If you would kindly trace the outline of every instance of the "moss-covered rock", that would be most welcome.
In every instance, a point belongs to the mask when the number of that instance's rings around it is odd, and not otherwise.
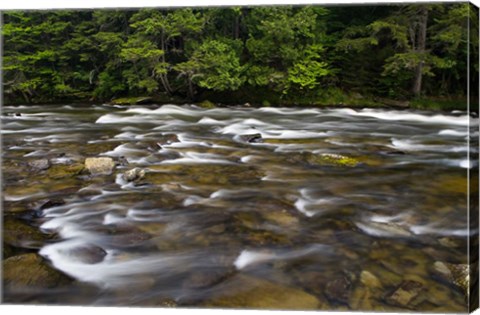
[[[83,164],[79,163],[76,163],[68,165],[62,164],[58,164],[54,165],[48,169],[47,174],[48,177],[52,179],[63,179],[80,175],[84,168]]]
[[[229,283],[230,287],[226,290],[216,293],[208,300],[203,303],[204,306],[213,307],[218,307],[250,309],[271,309],[294,310],[311,310],[320,308],[320,301],[314,296],[300,289],[265,280],[243,275],[238,275]]]
[[[3,261],[3,282],[5,287],[5,291],[15,290],[30,289],[34,287],[39,288],[53,288],[70,283],[73,280],[59,271],[50,267],[42,257],[37,254],[31,253],[11,257]]]
[[[146,104],[150,103],[153,101],[152,97],[146,96],[140,96],[136,97],[130,97],[118,98],[114,99],[109,103],[116,105],[129,105]]]
[[[28,225],[19,220],[11,218],[5,218],[3,224],[3,235],[5,243],[15,247],[28,248],[41,248],[48,239],[50,239],[50,236],[39,231],[39,229]]]
[[[315,154],[306,154],[306,160],[309,164],[314,165],[327,165],[347,167],[353,167],[358,165],[359,161],[353,158],[342,155],[336,154]]]
[[[201,102],[196,104],[198,106],[205,109],[211,109],[216,108],[216,105],[212,102],[208,100],[205,100]]]

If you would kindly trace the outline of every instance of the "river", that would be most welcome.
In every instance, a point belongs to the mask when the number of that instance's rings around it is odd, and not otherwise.
[[[464,295],[459,287],[436,276],[434,268],[436,263],[466,264],[468,242],[467,173],[479,165],[469,159],[468,137],[478,138],[478,132],[469,130],[469,123],[478,126],[478,120],[462,112],[433,112],[383,109],[255,108],[239,107],[204,109],[193,106],[95,106],[46,105],[42,106],[4,106],[2,119],[4,220],[14,218],[49,235],[48,239],[34,244],[28,239],[13,246],[18,252],[38,252],[50,265],[74,279],[69,285],[39,290],[5,289],[4,300],[9,303],[267,308],[464,312],[466,304]],[[61,173],[61,168],[97,156],[112,157],[119,163],[111,175],[91,176],[83,172],[70,176]],[[419,284],[421,290],[413,290],[413,298],[403,302],[391,297],[408,281]],[[61,197],[62,202],[32,214],[32,203]],[[145,170],[145,177],[129,183],[121,174],[135,167]],[[26,166],[28,162],[48,157],[50,169],[36,171]],[[246,141],[241,135],[260,134],[258,141]]]

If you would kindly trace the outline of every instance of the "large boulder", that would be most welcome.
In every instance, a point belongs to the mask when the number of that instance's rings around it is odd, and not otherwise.
[[[15,290],[30,289],[33,287],[40,288],[52,288],[70,283],[73,280],[59,271],[49,266],[43,258],[37,254],[31,253],[11,257],[3,261],[3,282],[5,287],[5,291]]]
[[[93,157],[89,158],[86,158],[85,163],[85,168],[93,175],[110,175],[115,167],[115,163],[113,159],[109,157]]]

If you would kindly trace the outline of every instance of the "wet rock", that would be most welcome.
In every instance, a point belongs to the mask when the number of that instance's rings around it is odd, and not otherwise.
[[[462,291],[468,299],[469,293],[469,285],[470,281],[469,268],[469,264],[453,264],[445,262],[436,261],[434,264],[434,269],[435,273],[447,282],[452,283],[462,290]]]
[[[21,115],[21,113],[17,112],[11,112],[5,113],[6,112],[2,113],[2,116],[9,117],[20,117]]]
[[[343,304],[348,304],[351,292],[350,293],[351,287],[351,283],[346,277],[342,276],[342,277],[337,278],[328,282],[325,288],[325,296],[331,301]]]
[[[38,171],[47,170],[51,165],[50,161],[47,159],[37,159],[39,160],[35,160],[28,162],[29,167],[33,169],[34,171]]]
[[[145,173],[146,173],[144,169],[136,168],[135,168],[125,172],[122,177],[125,181],[129,182],[136,181],[143,179],[145,177]]]
[[[360,276],[360,280],[362,284],[369,288],[381,288],[381,284],[377,277],[370,272],[365,270],[361,272]]]
[[[95,264],[101,262],[107,254],[105,250],[97,246],[93,245],[86,245],[77,247],[66,250],[66,254],[73,257],[77,260],[83,263],[88,264]]]
[[[122,156],[120,156],[117,161],[118,163],[118,165],[123,166],[128,166],[129,164],[128,159],[126,157]]]
[[[164,298],[159,300],[157,305],[161,307],[168,308],[173,308],[178,306],[177,302],[174,300],[170,298]]]
[[[450,248],[459,248],[463,246],[466,246],[466,241],[462,239],[458,238],[450,237],[443,237],[439,239],[438,240],[438,241],[442,246]]]
[[[191,274],[185,279],[183,283],[183,287],[189,289],[194,289],[210,287],[220,282],[226,278],[233,271],[233,267],[231,270],[224,268],[218,268],[214,270],[210,270],[196,271]]]
[[[282,210],[280,211],[272,212],[268,212],[264,214],[263,215],[264,218],[271,223],[281,227],[290,228],[297,227],[299,224],[299,219],[286,210]]]
[[[83,156],[90,157],[94,157],[100,155],[105,152],[114,150],[121,142],[115,141],[97,141],[90,143],[86,143],[79,147],[76,144],[76,147],[70,149],[73,151],[74,150],[79,152],[77,153]]]
[[[249,143],[262,143],[263,141],[262,135],[259,133],[255,134],[242,135],[239,137],[241,141]]]
[[[238,275],[229,282],[228,290],[217,291],[210,299],[202,303],[205,307],[218,307],[250,309],[271,309],[294,310],[304,310],[317,309],[320,305],[320,301],[314,296],[294,287],[290,287],[279,283],[276,283],[265,280],[243,275]]]
[[[61,206],[65,204],[65,200],[59,198],[57,199],[43,199],[29,204],[29,208],[30,208],[34,210],[42,210],[54,207]]]
[[[228,185],[252,184],[260,182],[264,174],[259,170],[252,166],[240,165],[213,165],[205,164],[197,165],[194,164],[190,165],[170,165],[150,166],[149,169],[160,171],[150,171],[145,174],[144,182],[159,185],[165,184],[173,182],[180,183],[189,186],[197,187],[200,185],[226,185],[222,188],[227,188]]]
[[[402,151],[394,150],[389,151],[391,150],[383,152],[382,152],[383,154],[392,156],[399,155],[405,155],[406,153]]]
[[[296,271],[295,274],[296,280],[301,287],[314,294],[318,297],[319,296],[323,296],[324,292],[325,284],[328,281],[327,276],[324,272],[314,271]]]
[[[95,157],[93,158],[87,158],[85,161],[85,168],[93,175],[107,175],[111,174],[115,166],[115,164],[112,158],[108,157]]]
[[[28,248],[32,248],[37,249],[42,247],[46,241],[50,238],[49,235],[45,234],[41,232],[36,228],[28,225],[19,220],[11,218],[5,218],[3,224],[3,232],[4,242],[10,245],[15,247]]]
[[[211,109],[216,108],[215,104],[212,102],[208,100],[205,100],[201,102],[196,105],[198,106],[205,109]]]
[[[110,103],[110,104],[119,105],[133,105],[148,104],[152,102],[153,101],[152,97],[148,96],[140,96],[138,97],[129,97],[119,98],[113,99]]]
[[[111,234],[110,242],[112,246],[116,246],[124,248],[125,247],[129,247],[142,245],[144,242],[149,240],[152,236],[148,234],[137,228],[131,227],[121,227],[119,228],[114,228],[109,231]]]
[[[223,233],[226,229],[226,228],[225,224],[218,224],[213,226],[212,226],[204,230],[206,233],[219,234]]]
[[[168,224],[167,223],[159,222],[142,222],[138,224],[137,223],[136,227],[143,232],[144,232],[152,236],[158,236],[162,235],[165,230],[166,229]]]
[[[12,256],[13,256],[13,248],[9,245],[4,242],[3,244],[2,251],[2,259],[4,260]]]
[[[409,229],[405,226],[391,222],[369,222],[361,223],[363,222],[358,222],[354,224],[359,228],[366,233],[374,236],[383,237],[409,237],[413,235]]]
[[[369,311],[373,310],[373,305],[378,304],[374,294],[373,295],[372,290],[367,287],[363,286],[358,286],[354,291],[349,301],[349,305],[352,310],[361,311]]]
[[[415,281],[411,280],[407,280],[402,282],[398,288],[389,296],[387,296],[385,300],[389,304],[406,308],[411,308],[413,302],[419,295],[422,291],[426,289],[422,283]]]
[[[166,145],[178,142],[180,142],[177,135],[173,134],[163,134],[165,135],[157,136],[159,137],[155,140],[155,144],[158,149],[161,149],[163,145]]]
[[[72,281],[69,277],[49,266],[39,254],[30,253],[11,257],[3,261],[3,282],[7,291],[37,288],[52,288],[67,284]]]

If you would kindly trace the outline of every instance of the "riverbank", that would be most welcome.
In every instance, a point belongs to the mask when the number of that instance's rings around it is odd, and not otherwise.
[[[278,103],[270,103],[269,101],[257,102],[230,103],[212,100],[207,99],[193,102],[186,99],[172,97],[168,98],[155,96],[132,96],[117,98],[103,102],[86,99],[68,99],[49,102],[30,103],[28,104],[20,101],[16,102],[5,103],[4,106],[54,105],[61,104],[68,104],[74,106],[86,106],[104,103],[110,105],[121,105],[125,106],[132,105],[176,105],[193,104],[206,109],[219,107],[220,108],[228,107],[233,105],[256,108],[267,107],[287,107],[322,108],[365,108],[409,110],[427,110],[447,112],[456,110],[463,111],[467,111],[467,99],[454,99],[428,98],[416,99],[409,101],[401,101],[393,99],[383,98],[361,98],[345,97],[338,100],[331,99],[319,100],[315,102],[288,102],[282,101]],[[471,106],[470,111],[478,115],[479,107]]]

